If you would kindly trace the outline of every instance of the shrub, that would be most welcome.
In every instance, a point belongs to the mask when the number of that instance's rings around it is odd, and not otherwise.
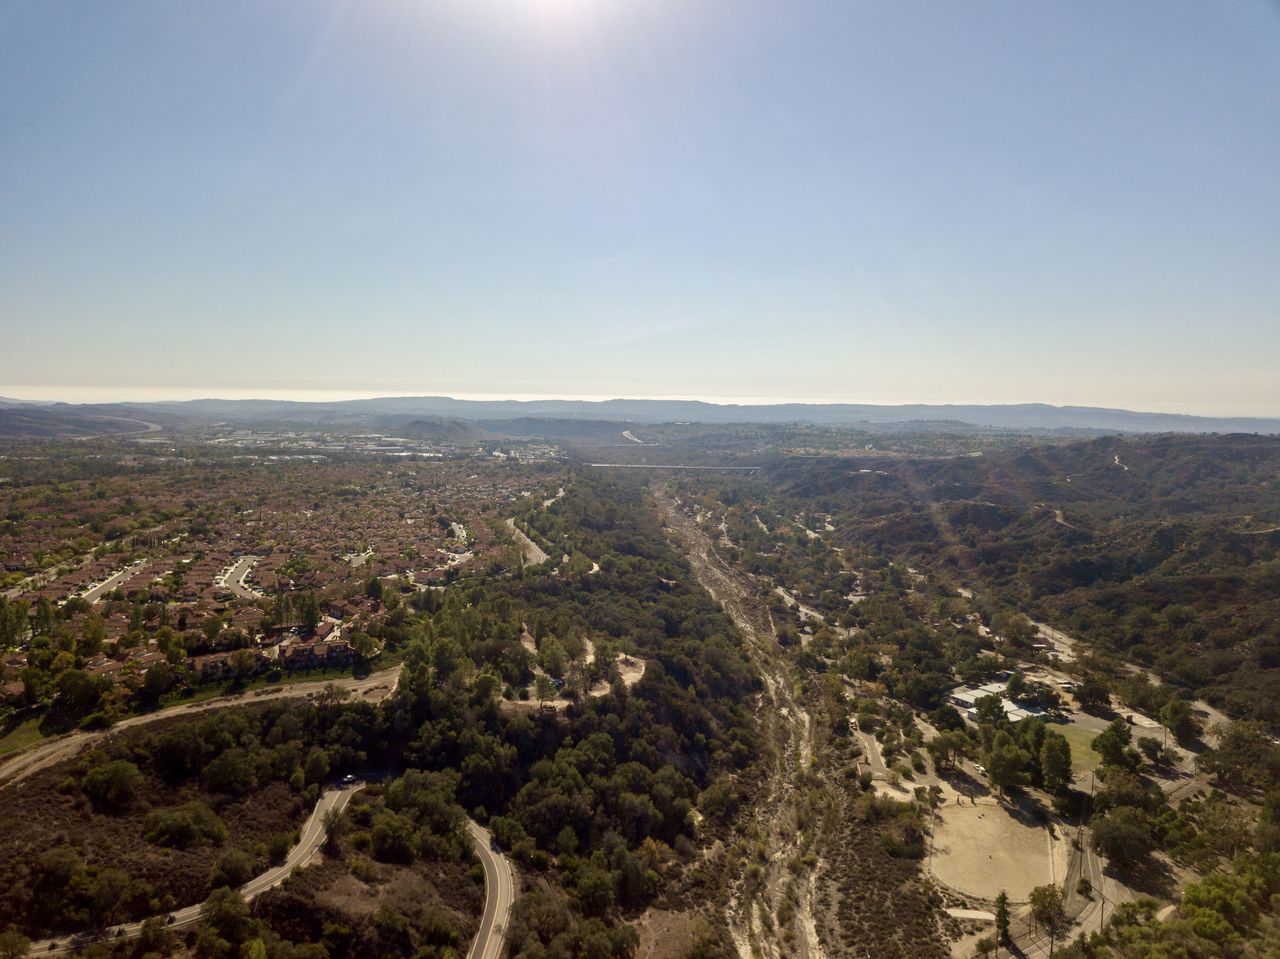
[[[82,789],[96,808],[111,811],[119,811],[127,807],[133,800],[141,787],[143,779],[139,769],[133,763],[123,760],[118,760],[101,764],[93,768],[86,774],[82,783]]]
[[[224,887],[237,888],[248,882],[255,875],[256,861],[252,856],[240,849],[230,849],[218,861],[210,884],[215,888]]]
[[[144,837],[150,842],[171,848],[184,849],[207,842],[214,845],[221,844],[227,838],[227,829],[215,813],[204,802],[192,801],[176,808],[155,810],[148,814],[144,822]]]
[[[277,833],[272,836],[268,845],[268,855],[271,862],[276,865],[284,863],[295,841],[293,833]]]

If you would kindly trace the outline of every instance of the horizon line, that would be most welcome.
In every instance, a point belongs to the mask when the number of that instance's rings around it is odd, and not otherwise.
[[[648,395],[451,392],[389,392],[333,389],[319,390],[156,387],[41,387],[0,385],[0,399],[35,404],[98,405],[118,403],[178,403],[208,401],[236,401],[327,403],[387,399],[445,399],[466,402],[574,402],[591,403],[624,402],[691,402],[723,407],[813,406],[928,407],[1011,407],[1028,406],[1217,419],[1280,419],[1280,413],[1191,411],[1164,407],[1141,408],[1116,404],[1027,400],[998,402],[931,398],[908,400],[892,399],[864,400],[779,396],[712,396],[692,394],[668,394]]]

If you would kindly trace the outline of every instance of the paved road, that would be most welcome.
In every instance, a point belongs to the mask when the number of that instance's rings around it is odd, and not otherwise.
[[[390,696],[394,692],[402,666],[398,665],[359,679],[351,678],[293,683],[251,692],[218,697],[194,703],[177,705],[122,720],[106,730],[92,732],[79,730],[40,743],[0,762],[0,789],[15,785],[33,774],[74,756],[87,746],[114,732],[176,716],[278,699],[316,696],[330,684],[347,691],[352,696],[377,702]]]
[[[41,588],[65,573],[75,569],[94,559],[94,553],[91,551],[83,555],[56,565],[47,570],[31,576],[0,594],[6,599],[16,599],[24,593]]]
[[[527,565],[535,565],[545,562],[549,559],[548,554],[544,551],[519,528],[514,519],[510,518],[506,522],[516,541],[522,550]]]
[[[325,840],[324,818],[331,810],[341,812],[355,793],[365,787],[362,782],[341,788],[328,790],[322,794],[301,833],[299,841],[289,852],[284,863],[258,876],[240,888],[243,898],[250,900],[281,884],[295,868],[302,868],[309,864],[319,851]],[[95,939],[81,935],[74,937],[62,937],[32,943],[30,953],[42,955],[57,955],[86,945]],[[177,910],[172,913],[173,921],[168,924],[170,929],[177,929],[193,925],[201,920],[202,903]],[[114,940],[135,938],[140,935],[143,923],[135,922],[112,928],[99,938]]]
[[[82,593],[80,597],[92,604],[99,602],[104,595],[114,589],[119,585],[142,571],[151,564],[151,560],[144,559],[126,567],[109,577],[97,586]]]
[[[253,555],[248,555],[240,558],[227,572],[221,579],[222,584],[237,597],[248,599],[261,599],[264,594],[246,585],[245,578],[261,557]]]
[[[483,865],[486,883],[486,903],[479,930],[468,954],[468,959],[500,959],[504,951],[505,935],[510,913],[515,897],[514,875],[507,857],[493,848],[489,831],[468,819],[467,829],[473,841],[476,853]]]
[[[18,584],[0,593],[5,599],[14,599],[26,592],[38,589],[52,582],[60,576],[84,565],[95,558],[95,553],[91,551],[80,556],[64,561],[45,571],[35,574]],[[155,534],[160,531],[161,527],[155,527],[135,535],[140,536]],[[166,543],[174,542],[187,534],[183,533],[166,541]]]

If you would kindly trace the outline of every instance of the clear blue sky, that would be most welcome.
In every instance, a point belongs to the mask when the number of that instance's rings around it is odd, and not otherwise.
[[[1060,402],[1199,412],[1280,415],[1280,4],[1263,0],[920,4],[847,0],[286,0],[208,3],[0,1],[0,394],[45,397],[310,393],[678,396],[898,401]]]

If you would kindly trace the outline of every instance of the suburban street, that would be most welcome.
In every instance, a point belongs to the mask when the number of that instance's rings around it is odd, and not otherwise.
[[[468,819],[467,828],[473,842],[476,853],[484,868],[486,885],[486,902],[479,929],[468,953],[468,959],[499,959],[503,955],[506,929],[515,896],[514,874],[507,858],[492,846],[490,833],[474,821]]]
[[[31,576],[0,594],[3,598],[11,600],[17,598],[27,591],[38,589],[51,582],[64,573],[83,565],[93,559],[94,555],[91,551],[77,557],[60,563],[46,570]]]
[[[117,572],[96,586],[82,593],[79,597],[92,604],[96,604],[101,598],[112,590],[118,585],[136,574],[150,565],[151,560],[143,559]]]
[[[236,596],[245,599],[257,599],[262,598],[263,594],[245,584],[245,579],[248,573],[258,561],[260,557],[253,555],[242,556],[228,571],[223,580],[223,585]]]
[[[301,832],[299,841],[289,852],[284,863],[263,873],[240,888],[243,898],[250,900],[283,882],[295,868],[303,868],[310,863],[325,842],[325,818],[331,811],[342,812],[354,794],[364,787],[363,782],[345,787],[327,790],[321,796]],[[82,934],[31,943],[31,952],[43,955],[56,955],[87,945],[96,939]],[[168,928],[178,929],[195,924],[201,919],[202,903],[175,910]],[[106,930],[100,939],[135,938],[141,934],[143,922],[134,922]]]

